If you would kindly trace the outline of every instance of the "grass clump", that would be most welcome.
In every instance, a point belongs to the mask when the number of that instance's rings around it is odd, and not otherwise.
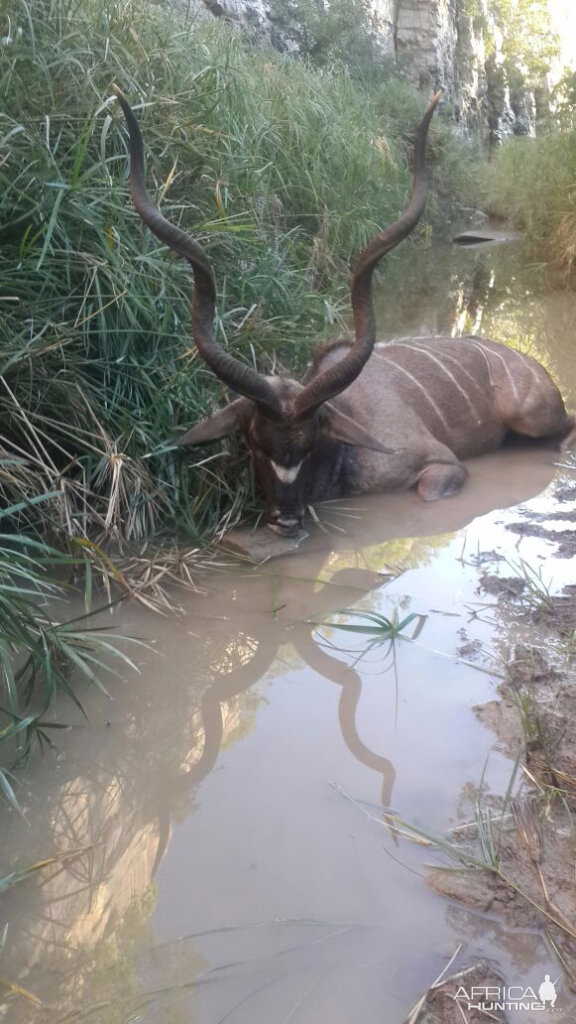
[[[487,208],[490,213],[524,230],[532,247],[567,279],[573,278],[576,262],[576,131],[573,126],[566,126],[554,135],[531,138],[513,138],[495,152],[486,172],[485,186]]]

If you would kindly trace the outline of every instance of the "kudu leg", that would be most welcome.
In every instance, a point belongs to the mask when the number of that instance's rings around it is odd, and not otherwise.
[[[576,423],[574,417],[570,417],[570,428],[567,433],[562,439],[558,445],[558,449],[561,451],[567,451],[576,448]]]
[[[458,461],[449,464],[443,463],[430,464],[423,469],[418,478],[416,486],[417,493],[422,500],[430,502],[456,494],[461,490],[468,475],[466,468]]]
[[[454,495],[460,492],[468,475],[468,471],[453,452],[446,446],[430,439],[425,449],[420,454],[420,464],[422,468],[417,471],[416,482],[416,489],[419,496],[423,501],[431,502]]]
[[[557,439],[559,444],[563,448],[573,446],[575,442],[576,430],[573,418],[568,416],[561,400],[558,395],[558,401],[544,401],[513,415],[504,413],[502,418],[506,427],[516,433],[534,438],[542,438]]]
[[[576,431],[573,417],[568,415],[560,392],[544,368],[529,357],[514,350],[496,353],[483,342],[482,346],[488,354],[492,374],[493,392],[497,410],[503,424],[509,430],[529,437],[555,439],[564,447],[572,447],[575,442]]]

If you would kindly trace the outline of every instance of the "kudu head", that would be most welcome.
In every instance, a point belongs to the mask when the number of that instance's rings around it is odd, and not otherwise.
[[[219,412],[195,425],[175,442],[179,445],[205,444],[240,430],[252,455],[256,479],[266,503],[269,526],[286,537],[299,531],[306,506],[306,467],[314,450],[323,442],[336,442],[388,452],[365,428],[330,404],[330,400],[345,390],[357,378],[372,353],[376,338],[372,293],[372,277],[377,261],[410,234],[422,215],[426,203],[425,146],[429,124],[440,97],[440,92],[433,97],[416,133],[412,198],[397,222],[374,237],[362,251],[352,271],[351,296],[355,337],[341,360],[313,375],[305,385],[283,376],[265,376],[228,353],[215,338],[213,328],[216,296],[212,265],[200,245],[179,228],[166,220],[148,196],[145,185],[143,144],[137,120],[122,91],[113,87],[127,121],[129,136],[131,194],[138,214],[158,239],[187,260],[193,269],[195,287],[192,308],[192,333],[200,355],[222,382],[240,397]]]

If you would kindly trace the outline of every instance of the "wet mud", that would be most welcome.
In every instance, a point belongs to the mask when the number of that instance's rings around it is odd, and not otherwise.
[[[574,643],[576,620],[576,593],[571,586],[558,595],[539,594],[540,603],[527,609],[517,606],[522,597],[504,586],[498,596],[499,612],[513,622],[532,625],[530,642],[512,643],[496,699],[473,709],[480,721],[495,733],[499,744],[519,769],[520,784],[515,790],[490,801],[481,811],[482,824],[458,833],[457,844],[477,857],[479,832],[489,828],[493,843],[493,862],[484,869],[459,871],[434,870],[427,879],[432,890],[485,914],[496,914],[508,928],[531,930],[542,935],[555,954],[558,978],[562,978],[566,992],[562,1008],[557,1009],[572,1021],[576,1006],[576,887],[574,878],[576,789],[576,665]]]
[[[249,1024],[451,1023],[476,1019],[456,994],[475,978],[476,988],[509,985],[537,991],[548,974],[557,985],[557,1019],[576,1020],[571,969],[572,939],[565,922],[575,922],[572,829],[574,758],[573,601],[571,559],[559,552],[558,529],[574,515],[576,474],[548,446],[516,446],[472,462],[466,489],[451,500],[425,506],[412,493],[373,496],[325,505],[298,549],[257,565],[241,560],[203,577],[196,593],[178,593],[179,613],[160,615],[133,603],[100,623],[146,642],[130,651],[140,671],[108,682],[113,701],[94,691],[79,690],[90,721],[69,705],[54,711],[56,749],[35,760],[20,793],[27,820],[4,811],[0,849],[0,879],[47,858],[47,864],[0,892],[0,931],[8,925],[0,958],[0,1019],[10,1024],[85,1022],[92,1024]],[[405,331],[474,322],[486,335],[510,337],[512,322],[523,345],[546,345],[535,325],[566,323],[545,358],[576,397],[576,356],[561,344],[573,322],[563,298],[535,300],[529,315],[514,291],[499,290],[478,262],[476,290],[452,275],[450,295],[422,286],[422,302],[406,299]],[[430,872],[429,863],[455,865],[446,852],[424,840],[424,834],[449,838],[450,844],[477,849],[476,806],[489,809],[500,841],[500,872],[516,881],[511,891],[494,872]],[[366,625],[366,612],[393,623],[415,614],[426,618],[416,639],[338,630],[338,625]],[[543,1011],[511,1008],[494,1018],[534,1024]],[[420,841],[394,827],[399,818],[417,828]],[[519,522],[540,527],[543,533],[515,532]]]

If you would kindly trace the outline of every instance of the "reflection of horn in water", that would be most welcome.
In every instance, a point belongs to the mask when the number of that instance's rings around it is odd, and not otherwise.
[[[267,624],[266,643],[259,641],[256,622],[247,615],[240,628],[237,620],[230,648],[239,647],[239,639],[250,640],[250,655],[243,663],[235,664],[225,676],[220,675],[204,694],[200,703],[200,715],[204,738],[201,755],[196,763],[176,779],[173,792],[175,797],[180,792],[200,784],[216,764],[224,736],[223,704],[246,691],[263,677],[274,662],[279,645],[289,640],[306,663],[321,676],[341,686],[342,692],[339,704],[339,722],[345,744],[354,757],[372,770],[382,774],[382,804],[388,807],[395,778],[395,771],[390,761],[367,748],[358,735],[355,720],[362,684],[356,672],[320,649],[312,637],[314,626],[307,622],[290,622],[291,629],[287,636],[287,622],[281,618],[270,620]],[[315,615],[332,614],[346,604],[383,585],[387,578],[368,569],[344,568],[334,572],[330,580],[318,591],[313,590],[319,578],[312,573],[309,590]],[[169,843],[171,808],[163,799],[157,812],[160,837],[153,873],[157,870]],[[287,592],[286,608],[291,609],[295,599],[302,608],[302,577],[298,578],[299,591],[294,598],[289,594],[295,580],[285,575],[279,582]]]
[[[274,660],[277,648],[267,648],[255,640],[254,653],[248,662],[233,670],[229,675],[219,678],[203,695],[200,705],[200,716],[204,733],[204,741],[201,755],[196,764],[177,778],[174,787],[174,796],[180,791],[188,789],[201,783],[215,766],[222,744],[224,729],[222,704],[246,691],[264,675]],[[171,810],[169,803],[164,802],[158,813],[159,825],[161,838],[152,873],[153,877],[162,860],[170,838],[170,828]]]
[[[311,668],[326,679],[342,687],[338,710],[340,729],[347,748],[358,761],[374,771],[382,774],[382,785],[381,802],[384,807],[390,806],[396,774],[393,764],[389,759],[378,754],[365,745],[358,734],[356,722],[356,713],[362,689],[362,682],[356,670],[330,655],[320,649],[311,636],[306,636],[299,639],[296,645],[298,651]]]
[[[228,675],[217,680],[207,691],[202,698],[200,710],[204,733],[204,745],[199,761],[180,778],[188,785],[194,785],[202,781],[215,765],[220,749],[223,737],[223,726],[222,704],[246,691],[262,678],[273,662],[278,648],[269,648],[254,638],[255,642],[254,652],[248,662],[235,669]]]

